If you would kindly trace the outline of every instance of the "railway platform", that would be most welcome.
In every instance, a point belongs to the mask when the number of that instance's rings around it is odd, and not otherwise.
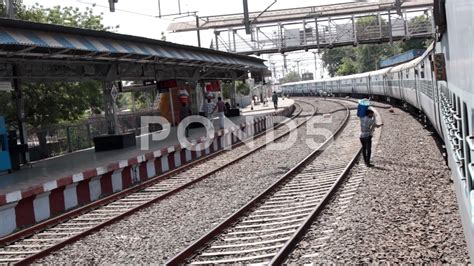
[[[86,169],[101,167],[117,161],[124,160],[137,156],[145,152],[140,149],[138,144],[143,136],[137,136],[137,146],[132,148],[95,153],[93,148],[83,150],[34,162],[32,168],[27,168],[8,174],[0,175],[0,195],[8,193],[13,191],[26,189],[29,187],[51,181],[80,171]],[[269,114],[275,111],[272,106],[256,105],[252,111],[250,107],[242,108],[242,116],[229,118],[236,124],[244,123],[247,116],[260,116]],[[151,141],[149,151],[159,150],[175,146],[179,143],[177,137],[177,128],[173,127],[168,137],[161,141]],[[190,139],[199,139],[205,135],[204,128],[198,128],[194,129],[190,129]],[[280,106],[279,111],[292,105],[294,101],[290,99],[280,100]],[[218,119],[216,116],[213,122],[215,128],[218,128]]]
[[[105,195],[116,192],[131,186],[135,183],[171,170],[203,156],[214,152],[239,140],[231,134],[239,127],[227,128],[223,130],[217,130],[219,121],[216,117],[213,122],[216,129],[214,141],[209,147],[202,151],[191,151],[180,145],[178,140],[176,127],[171,128],[170,133],[166,139],[159,141],[150,141],[148,150],[142,150],[139,145],[141,138],[150,136],[137,136],[137,147],[119,150],[96,152],[91,148],[35,162],[31,168],[27,168],[8,174],[0,175],[0,224],[2,228],[0,232],[0,237],[8,234],[16,228],[23,227],[45,219],[62,212],[95,200]],[[254,133],[263,132],[271,122],[266,116],[289,115],[293,110],[294,101],[290,99],[280,100],[279,108],[276,112],[272,106],[256,105],[253,110],[244,107],[241,116],[229,118],[235,125],[239,125],[240,129]],[[190,139],[196,141],[197,145],[201,145],[204,140],[206,132],[203,128],[190,129]],[[248,116],[254,117],[251,123],[247,121]]]

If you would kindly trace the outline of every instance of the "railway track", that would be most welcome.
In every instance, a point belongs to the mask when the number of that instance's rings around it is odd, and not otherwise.
[[[335,199],[332,203],[332,207],[331,214],[326,217],[321,219],[321,223],[316,227],[314,225],[307,231],[318,237],[310,240],[307,240],[305,245],[298,244],[289,256],[289,257],[286,263],[296,263],[300,264],[311,263],[311,260],[318,257],[321,251],[324,251],[326,245],[330,243],[333,233],[337,230],[340,225],[340,221],[346,210],[350,207],[355,196],[367,172],[367,166],[360,164],[351,171],[350,177],[345,184],[341,186]],[[317,232],[310,232],[314,226]]]
[[[83,237],[94,232],[135,212],[174,194],[234,163],[263,148],[268,144],[284,137],[291,132],[284,126],[273,129],[275,137],[272,141],[267,140],[263,134],[259,134],[253,139],[245,142],[253,142],[253,147],[241,144],[233,146],[231,150],[224,150],[198,160],[190,165],[151,179],[131,188],[105,198],[98,201],[12,235],[0,240],[0,264],[25,264],[30,263]],[[316,107],[310,102],[299,101],[297,114],[290,119],[296,122],[297,128],[303,125],[316,114]]]
[[[170,265],[174,265],[186,263],[197,264],[252,263],[260,263],[281,264],[328,201],[355,162],[360,150],[360,146],[357,136],[358,122],[354,111],[350,111],[348,107],[340,103],[346,109],[346,117],[333,136],[339,135],[333,142],[331,136],[318,148],[280,178],[266,190],[209,232],[166,263]]]

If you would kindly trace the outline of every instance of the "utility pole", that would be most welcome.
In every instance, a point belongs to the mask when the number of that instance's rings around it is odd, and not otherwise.
[[[201,44],[200,29],[199,17],[196,13],[196,27],[197,35],[198,47],[201,47]]]
[[[243,0],[243,13],[244,19],[243,23],[245,27],[246,33],[247,34],[251,34],[251,30],[249,14],[248,6],[248,2],[247,0]]]
[[[273,62],[271,63],[272,67],[272,72],[274,77],[274,81],[276,81],[277,77],[276,72],[276,66],[274,65],[277,65]]]
[[[110,12],[115,12],[115,4],[119,1],[117,0],[109,0],[109,6]]]

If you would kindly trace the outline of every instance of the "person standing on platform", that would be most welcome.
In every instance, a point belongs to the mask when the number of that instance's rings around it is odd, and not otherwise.
[[[185,102],[183,102],[180,111],[180,117],[181,121],[183,120],[190,115],[191,115],[191,112],[189,108]],[[189,137],[189,127],[188,125],[185,129],[185,136],[188,137]]]
[[[361,130],[360,140],[362,145],[362,152],[365,164],[369,167],[373,167],[374,165],[370,163],[371,154],[372,138],[373,132],[376,127],[380,127],[384,125],[383,124],[377,125],[375,120],[374,113],[372,110],[368,109],[366,112],[366,115],[360,118]]]
[[[212,104],[210,97],[209,99],[208,97],[207,102],[205,106],[205,114],[206,116],[210,121],[212,124],[213,116],[214,107],[213,102]]]
[[[273,92],[272,99],[274,106],[275,110],[279,109],[278,108],[278,97],[276,93],[277,92]]]
[[[229,103],[230,102],[225,102],[225,114],[226,116],[230,116],[230,111],[231,107]]]
[[[214,109],[214,111],[217,110],[218,115],[219,119],[219,123],[220,129],[223,129],[224,127],[225,109],[225,104],[221,97],[218,97],[218,101]]]

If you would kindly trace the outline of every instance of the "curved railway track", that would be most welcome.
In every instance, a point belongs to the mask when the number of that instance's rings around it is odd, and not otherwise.
[[[231,150],[224,150],[198,160],[189,165],[170,172],[164,175],[153,178],[138,185],[105,198],[22,231],[18,232],[0,240],[0,264],[10,263],[21,264],[30,263],[77,240],[152,204],[164,199],[210,176],[214,173],[238,161],[263,148],[268,144],[284,137],[294,130],[303,125],[316,114],[317,108],[310,102],[298,101],[296,115],[284,121],[296,121],[297,127],[291,130],[281,126],[273,129],[275,138],[269,141],[265,137],[265,132],[258,135],[244,143],[252,142],[254,147],[242,144],[233,145]]]
[[[263,192],[212,230],[167,262],[170,266],[185,263],[198,264],[249,263],[259,263],[282,264],[311,223],[317,216],[348,172],[354,163],[360,151],[360,146],[356,134],[358,122],[354,111],[350,111],[346,105],[339,103],[345,108],[346,118],[335,133],[304,159]]]

